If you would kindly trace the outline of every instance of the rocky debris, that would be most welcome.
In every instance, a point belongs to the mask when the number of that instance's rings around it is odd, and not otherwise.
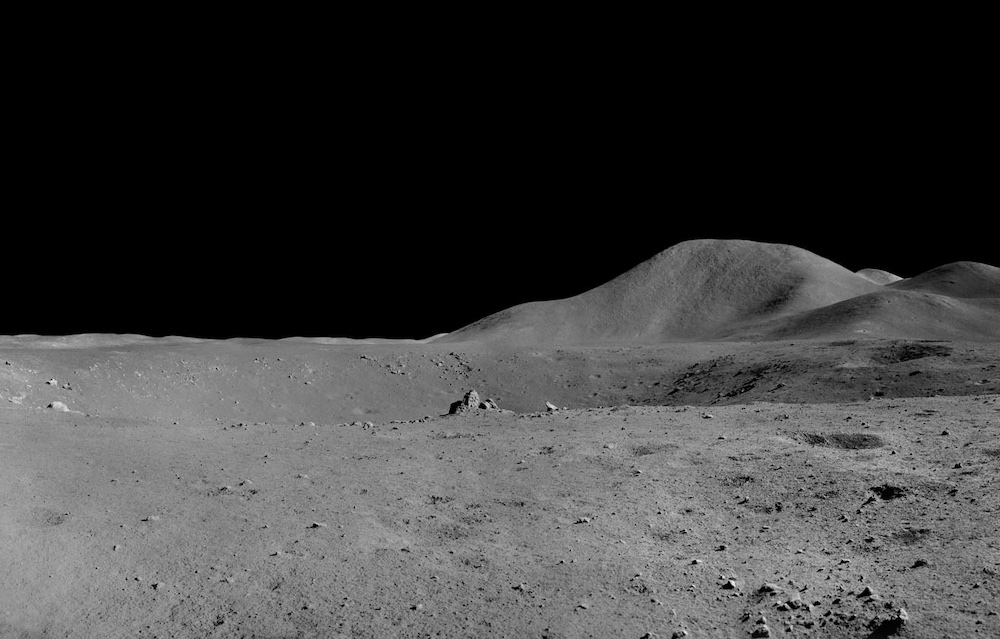
[[[450,415],[472,411],[481,410],[497,412],[501,411],[495,400],[488,398],[480,401],[480,397],[477,391],[473,389],[468,391],[462,400],[452,403],[449,410]]]

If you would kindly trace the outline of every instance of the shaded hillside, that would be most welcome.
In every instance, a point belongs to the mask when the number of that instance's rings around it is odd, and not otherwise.
[[[716,338],[741,326],[818,308],[878,290],[880,286],[826,259],[794,246],[737,240],[694,240],[673,246],[608,283],[569,299],[523,304],[491,315],[440,339],[443,343],[477,340],[549,344],[625,342],[649,343]]]
[[[890,284],[893,289],[902,290],[919,291],[961,298],[1000,298],[1000,268],[982,263],[963,261],[948,264],[932,269],[914,277]]]

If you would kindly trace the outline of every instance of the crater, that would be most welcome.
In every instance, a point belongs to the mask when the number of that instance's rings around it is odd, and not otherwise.
[[[826,435],[809,433],[802,436],[802,440],[811,445],[853,450],[858,449],[867,449],[883,447],[886,443],[883,439],[875,435],[859,433],[839,433]]]

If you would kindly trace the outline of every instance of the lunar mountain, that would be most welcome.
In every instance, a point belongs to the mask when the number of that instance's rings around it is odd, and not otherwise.
[[[566,299],[526,303],[496,313],[438,339],[443,342],[494,341],[515,344],[568,344],[653,343],[683,341],[813,338],[865,335],[896,338],[997,339],[1000,335],[1000,268],[968,261],[946,265],[906,280],[874,268],[855,273],[825,258],[794,246],[738,240],[693,240],[673,246],[604,285]]]

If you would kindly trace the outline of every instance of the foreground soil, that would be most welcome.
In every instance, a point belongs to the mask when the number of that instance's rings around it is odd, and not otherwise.
[[[690,345],[671,349],[486,353],[415,347],[215,344],[167,345],[159,348],[13,349],[1,351],[0,466],[0,637],[645,637],[803,636],[826,637],[994,637],[1000,635],[1000,495],[1000,400],[989,349],[962,344],[850,343],[770,346],[765,359],[754,345]],[[440,415],[468,386],[521,412]],[[569,410],[524,412],[547,397]],[[788,365],[759,370],[783,352]],[[647,405],[629,405],[627,393]]]

